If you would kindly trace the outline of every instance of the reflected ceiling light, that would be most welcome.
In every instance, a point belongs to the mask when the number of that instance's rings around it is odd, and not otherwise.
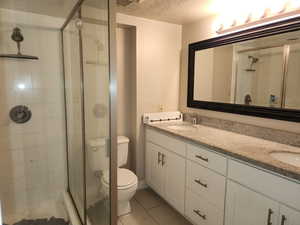
[[[20,82],[17,86],[18,89],[23,90],[26,88],[25,84],[21,83]]]

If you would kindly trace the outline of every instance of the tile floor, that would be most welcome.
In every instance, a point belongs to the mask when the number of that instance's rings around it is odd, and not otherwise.
[[[131,200],[132,213],[119,218],[118,225],[192,225],[187,220],[171,207],[162,199],[155,193],[150,189],[144,189],[138,191],[132,201]]]

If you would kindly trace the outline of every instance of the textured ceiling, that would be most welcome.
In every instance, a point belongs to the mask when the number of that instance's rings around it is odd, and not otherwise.
[[[77,0],[0,0],[0,8],[3,8],[16,10],[35,13],[40,14],[58,17],[67,17],[69,14],[74,5],[76,4]]]
[[[197,20],[201,18],[209,16],[215,14],[211,8],[212,4],[215,0],[144,0],[140,3],[133,3],[125,7],[118,5],[118,12],[134,16],[164,21],[172,23],[180,24],[189,23]]]
[[[130,15],[163,21],[180,24],[188,23],[213,14],[213,13],[210,7],[215,0],[144,0],[139,3],[133,3],[125,7],[118,5],[118,12]],[[4,8],[17,10],[41,14],[58,17],[67,17],[77,0],[0,0],[0,8]],[[86,0],[86,5],[88,5],[99,8],[104,8],[107,6],[103,4],[104,0]]]

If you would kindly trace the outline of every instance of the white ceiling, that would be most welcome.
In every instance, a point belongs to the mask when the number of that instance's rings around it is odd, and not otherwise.
[[[134,16],[164,21],[172,23],[180,24],[189,23],[198,20],[198,19],[212,15],[215,13],[212,6],[215,0],[145,0],[140,3],[133,3],[125,7],[119,5],[117,8],[118,12]]]
[[[77,0],[0,0],[0,8],[3,8],[17,10],[29,12],[46,15],[57,17],[67,17],[71,11],[71,10],[75,4],[76,4]]]
[[[118,12],[130,15],[163,21],[180,24],[188,23],[213,14],[213,10],[211,8],[212,3],[217,0],[144,0],[140,3],[133,3],[125,7],[121,6],[117,7]],[[67,17],[71,10],[78,0],[0,0],[0,8],[4,8],[17,10],[41,14],[57,17]],[[101,4],[107,1],[99,0],[86,0],[86,4],[95,7],[100,8],[107,7]]]

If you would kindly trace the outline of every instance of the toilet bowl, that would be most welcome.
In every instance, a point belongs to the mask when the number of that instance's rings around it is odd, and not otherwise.
[[[136,175],[134,173],[127,169],[122,168],[118,168],[117,188],[118,206],[118,216],[121,216],[130,213],[131,211],[130,201],[136,192],[138,184],[138,180]],[[104,193],[109,194],[109,171],[106,171],[103,175],[101,181]]]
[[[102,174],[101,179],[101,187],[100,193],[104,194],[105,196],[109,196],[110,189],[109,178],[110,180],[109,165],[110,160],[109,159],[107,139],[103,138],[96,138],[88,141],[88,153],[89,163],[91,170],[97,174]],[[138,183],[138,179],[136,175],[131,171],[127,169],[122,168],[118,168],[117,179],[118,211],[118,216],[127,214],[131,212],[130,201],[134,195],[137,189]],[[121,167],[126,165],[128,158],[128,153],[129,139],[124,136],[118,136],[118,167]]]

